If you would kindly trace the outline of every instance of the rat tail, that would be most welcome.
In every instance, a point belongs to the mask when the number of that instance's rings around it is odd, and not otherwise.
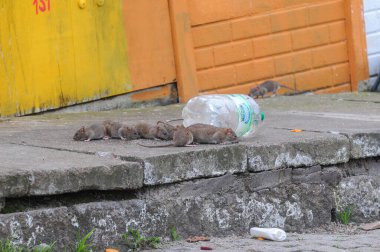
[[[136,143],[139,145],[143,147],[152,148],[169,147],[174,145],[172,143],[163,145],[145,145],[140,143]]]

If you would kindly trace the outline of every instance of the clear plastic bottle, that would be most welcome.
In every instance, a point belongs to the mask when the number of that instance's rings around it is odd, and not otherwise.
[[[217,94],[215,95],[204,95],[195,97],[188,101],[182,111],[182,117],[185,121],[183,123],[185,127],[198,123],[210,124],[219,127],[225,127],[233,129],[238,137],[244,136],[242,137],[252,136],[257,129],[260,122],[264,121],[264,115],[260,110],[259,105],[254,100],[254,99],[246,95],[238,94],[221,95]]]

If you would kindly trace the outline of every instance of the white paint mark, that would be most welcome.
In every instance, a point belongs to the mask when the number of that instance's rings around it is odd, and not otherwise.
[[[275,166],[276,168],[280,168],[284,166],[299,166],[304,165],[309,166],[313,164],[313,160],[309,155],[297,153],[296,156],[292,156],[288,151],[287,153],[283,153],[279,154],[275,161]]]
[[[306,213],[306,217],[309,224],[312,224],[313,223],[313,219],[314,219],[312,210],[307,210]]]
[[[210,223],[214,222],[215,212],[212,210],[215,209],[215,205],[212,203],[207,203],[203,205],[203,211],[205,216]]]
[[[27,224],[29,228],[33,227],[33,217],[31,215],[27,214],[26,215],[27,220],[26,218],[26,224]]]
[[[218,223],[219,228],[224,229],[229,228],[230,215],[226,209],[221,209],[223,210],[217,209],[216,210],[216,216]]]
[[[156,184],[157,180],[154,173],[154,167],[151,163],[147,162],[145,162],[144,165],[144,183],[149,185],[153,185]]]
[[[369,137],[367,136],[363,136],[361,137],[360,137],[353,139],[353,143],[359,148],[363,156],[375,156],[380,155],[380,144],[378,143],[373,143]]]
[[[292,217],[294,219],[298,220],[302,218],[303,216],[303,214],[299,205],[297,202],[292,203],[286,200],[285,205],[287,209],[286,214],[287,217]]]
[[[256,168],[262,170],[266,170],[268,169],[268,165],[266,165],[263,161],[261,156],[256,156],[249,158],[249,166],[253,168]]]
[[[107,224],[105,219],[102,219],[98,220],[98,226],[101,227],[106,227],[106,223]]]
[[[11,240],[12,238],[14,244],[22,244],[23,242],[23,236],[21,228],[21,224],[13,217],[9,224],[10,226],[10,232]]]
[[[79,228],[79,224],[76,216],[74,215],[71,219],[71,223],[74,227]]]
[[[341,161],[347,161],[349,157],[349,154],[346,147],[343,147],[337,151],[336,155],[338,160]]]

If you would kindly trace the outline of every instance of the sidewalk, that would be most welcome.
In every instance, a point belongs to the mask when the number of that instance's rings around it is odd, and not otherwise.
[[[292,252],[296,251],[309,252],[341,252],[345,251],[356,252],[375,252],[380,251],[380,230],[368,231],[370,232],[360,231],[355,234],[331,233],[322,232],[311,234],[299,234],[293,233],[287,234],[287,239],[282,242],[277,242],[266,240],[262,241],[248,237],[211,238],[211,241],[207,242],[189,243],[185,241],[172,242],[166,245],[161,249],[151,251],[163,251],[167,252],[184,251],[200,251],[200,247],[203,246],[209,247],[213,249],[213,251],[228,251],[232,252],[236,251],[257,252]]]

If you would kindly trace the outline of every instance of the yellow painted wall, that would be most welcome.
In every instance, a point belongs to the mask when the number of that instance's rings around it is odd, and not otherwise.
[[[176,79],[169,13],[168,0],[27,0],[0,0],[0,116],[21,115],[88,101],[172,82]]]
[[[1,115],[22,114],[34,111],[38,111],[42,108],[54,108],[82,101],[120,93],[131,90],[130,76],[128,70],[127,50],[121,12],[121,1],[114,1],[118,4],[109,4],[106,0],[103,6],[96,5],[92,1],[88,1],[86,7],[82,9],[78,6],[77,1],[60,1],[50,0],[50,10],[48,0],[37,2],[39,5],[37,14],[36,7],[36,2],[15,0],[2,0],[0,6],[0,57],[2,61],[0,65],[0,95]],[[43,7],[45,2],[45,12]]]

